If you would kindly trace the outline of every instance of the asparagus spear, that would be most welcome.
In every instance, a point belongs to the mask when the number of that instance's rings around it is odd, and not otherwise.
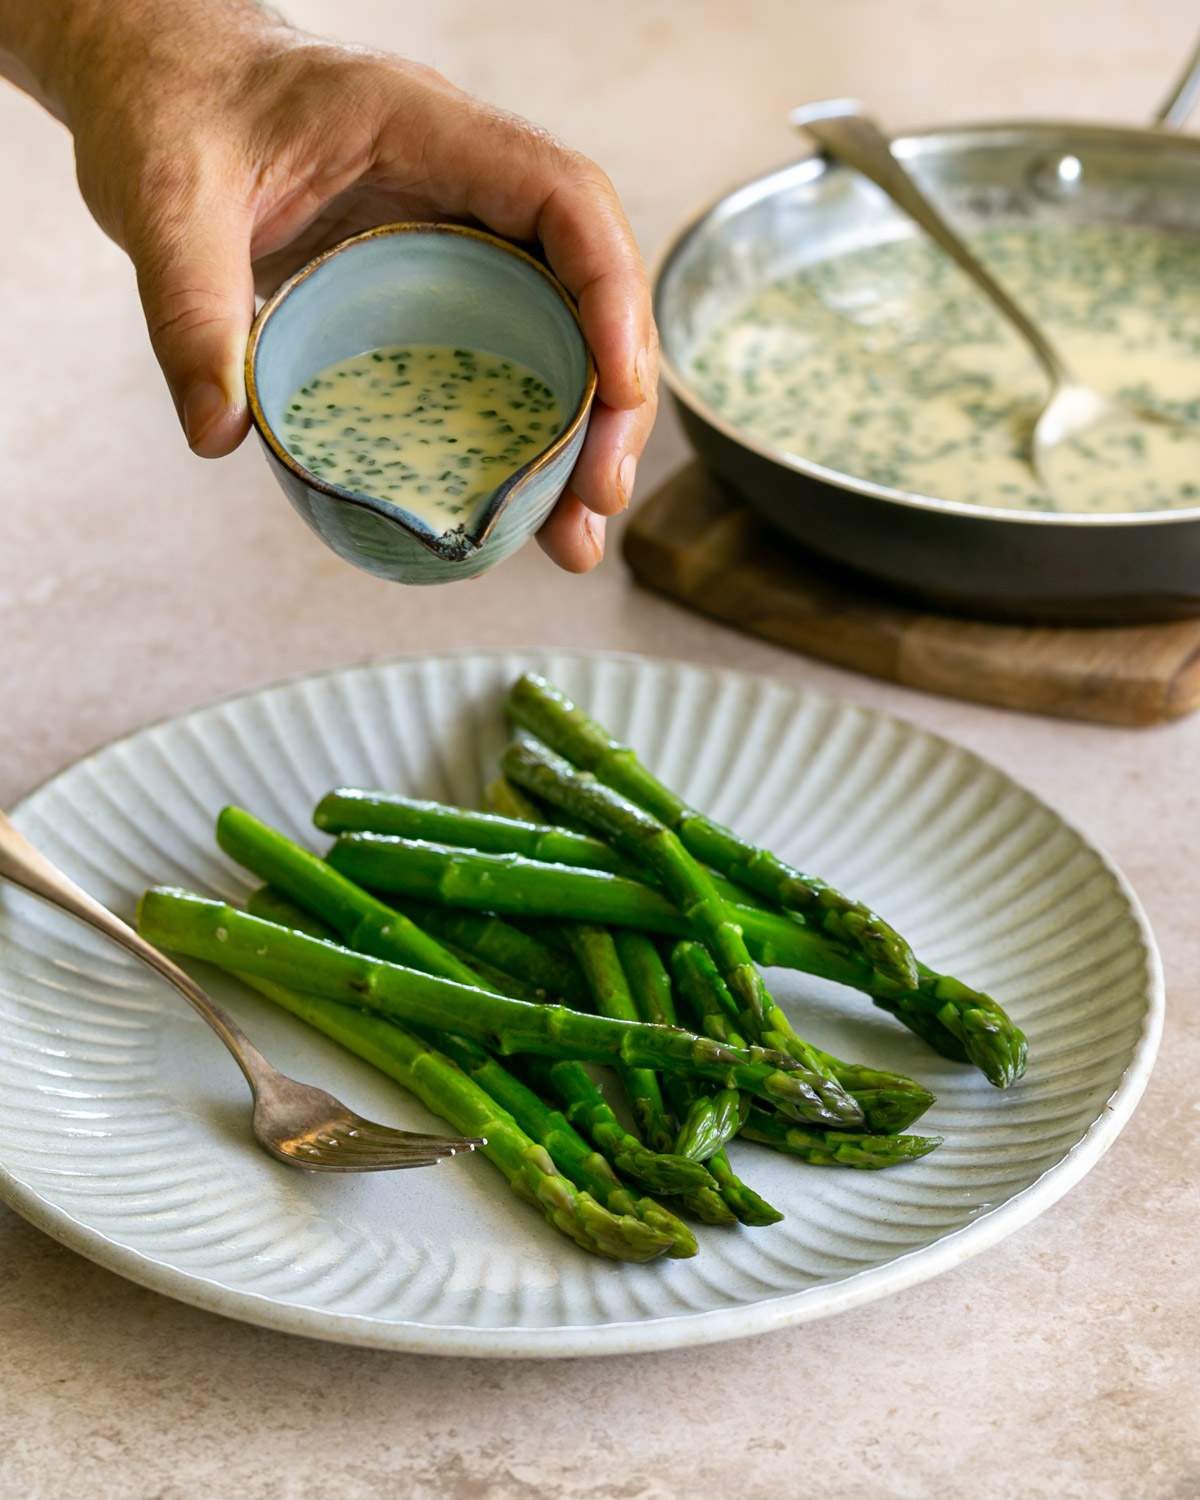
[[[491,811],[529,825],[540,821],[541,810],[504,776],[500,774],[485,788],[485,803]],[[683,1195],[684,1206],[703,1222],[714,1225],[728,1225],[737,1222],[737,1216],[723,1198],[716,1178],[710,1175],[710,1182]],[[675,1143],[676,1153],[687,1156],[694,1145],[700,1124],[690,1114]],[[748,1218],[747,1222],[772,1222],[781,1217],[770,1209],[768,1217]],[[674,1100],[681,1108],[689,1104],[689,1096],[681,1092]],[[641,938],[640,934],[617,932],[618,947],[622,938]],[[579,842],[595,847],[599,842],[580,834]],[[651,1129],[651,1143],[660,1142],[666,1137]],[[682,1090],[682,1080],[667,1078],[667,1086],[676,1085]],[[659,1021],[657,1016],[641,1015],[642,1020]],[[599,861],[593,858],[592,867],[599,867]],[[736,1202],[736,1194],[730,1193],[731,1199]]]
[[[675,1153],[699,1162],[705,1162],[737,1135],[744,1124],[748,1113],[748,1102],[736,1090],[722,1089],[711,1093],[694,1093],[674,1144]]]
[[[406,900],[402,908],[409,918],[440,941],[466,951],[473,966],[482,960],[504,974],[520,978],[540,992],[536,998],[556,997],[580,1010],[589,1009],[588,991],[578,967],[571,957],[501,918]]]
[[[943,1142],[941,1136],[891,1135],[882,1136],[828,1131],[811,1131],[792,1126],[775,1114],[752,1107],[741,1134],[747,1139],[765,1144],[777,1150],[797,1157],[813,1165],[846,1167],[873,1170],[901,1164],[925,1156]]]
[[[550,1224],[585,1249],[612,1259],[645,1262],[668,1252],[673,1242],[667,1233],[629,1214],[612,1212],[560,1174],[546,1150],[523,1131],[515,1121],[449,1059],[413,1033],[391,1021],[254,976],[240,975],[274,1003],[311,1025],[390,1076],[462,1133],[485,1138],[481,1152],[501,1171],[517,1195],[538,1207]]]
[[[505,914],[550,916],[632,927],[674,937],[694,936],[690,924],[659,891],[607,872],[541,864],[512,855],[491,855],[368,834],[342,835],[329,854],[330,863],[365,886],[440,903]],[[731,908],[753,959],[768,967],[789,967],[836,981],[866,994],[942,1054],[954,1060],[974,1062],[996,1087],[1007,1087],[1022,1075],[1026,1058],[1026,1038],[995,1000],[955,979],[919,965],[919,988],[908,991],[879,976],[864,959],[789,917],[744,905]]]
[[[520,822],[539,823],[542,819],[541,811],[532,801],[501,774],[491,780],[484,789],[484,805],[489,811]]]
[[[254,913],[287,926],[301,925],[285,916],[273,916],[269,907],[282,897],[288,904],[319,917],[349,947],[470,985],[478,984],[478,968],[455,956],[444,944],[466,937],[486,961],[497,960],[496,966],[532,978],[537,989],[547,980],[554,995],[586,1002],[587,992],[576,969],[509,924],[487,917],[439,912],[437,908],[420,909],[420,923],[374,897],[323,860],[242,809],[228,806],[217,816],[216,837],[222,850],[268,883],[268,892],[257,894]],[[440,930],[441,941],[426,930],[430,925]]]
[[[678,1024],[670,977],[653,941],[640,932],[620,931],[616,935],[617,946],[641,1019],[654,1024],[673,1026]],[[685,1204],[702,1218],[712,1210],[714,1201],[722,1205],[745,1225],[761,1227],[781,1221],[783,1215],[740,1180],[734,1172],[723,1146],[709,1158],[706,1165],[713,1179],[713,1186],[685,1200]],[[690,1106],[699,1091],[678,1077],[664,1076],[663,1082],[669,1101],[678,1112],[685,1112]]]
[[[816,1064],[829,1070],[859,1103],[870,1132],[895,1132],[914,1122],[934,1101],[934,1096],[920,1084],[903,1075],[846,1063],[808,1043],[801,1043],[796,1055],[815,1059]],[[687,999],[701,1030],[715,1039],[736,1045],[744,1044],[739,1028],[744,1019],[727,987],[723,984],[707,951],[699,943],[684,941],[673,946],[670,965],[679,991]],[[771,1025],[762,1039],[789,1051],[789,1039],[795,1035],[783,1010],[771,999]]]
[[[634,1023],[639,1019],[612,936],[606,929],[587,924],[569,924],[565,930],[590,992],[595,1009],[601,1015]],[[669,1153],[674,1150],[676,1133],[668,1117],[657,1074],[650,1070],[624,1068],[620,1073],[641,1138],[655,1151]],[[701,1159],[689,1151],[680,1151],[680,1155]]]
[[[580,1062],[531,1057],[526,1064],[526,1071],[539,1091],[557,1096],[569,1122],[584,1133],[618,1170],[652,1192],[660,1194],[684,1193],[707,1182],[707,1174],[702,1165],[686,1158],[657,1152],[648,1147],[622,1125],[598,1086]]]
[[[515,744],[506,751],[502,763],[508,777],[545,800],[592,823],[626,853],[650,866],[712,954],[722,979],[754,1021],[754,1040],[763,1041],[767,1009],[777,1010],[746,947],[742,931],[705,870],[693,859],[676,836],[655,818],[586,773],[578,773],[560,757],[537,745]],[[815,1075],[826,1079],[821,1095],[830,1110],[830,1124],[861,1125],[862,1111],[789,1027],[787,1050]]]
[[[863,954],[869,961],[875,951],[875,966],[863,982],[845,981],[871,995],[876,1005],[894,1015],[936,1050],[955,1061],[973,1061],[996,1087],[1007,1087],[1024,1073],[1027,1049],[1025,1037],[993,999],[951,977],[940,975],[924,964],[916,962],[916,993],[911,993],[913,980],[906,959],[903,974],[880,961],[878,952],[863,945]],[[760,923],[752,916],[749,923],[759,931],[745,936],[758,962],[809,969],[809,963],[792,961],[786,956],[795,942],[774,923]],[[489,792],[504,803],[496,808],[518,819],[537,821],[538,807],[503,775],[490,785]],[[752,880],[743,886],[744,896],[737,900],[737,888],[715,876],[714,882],[721,894],[738,906],[762,912],[761,902],[748,895],[751,886],[762,894],[778,894],[773,876],[767,878],[770,893]],[[574,710],[580,724],[611,745],[603,731]],[[625,791],[635,803],[640,800],[634,787],[613,781],[614,790]],[[746,845],[752,856],[774,862],[774,856]],[[648,810],[665,814],[665,810],[651,801],[642,803]],[[562,708],[572,710],[568,700],[558,695]],[[815,966],[810,972],[839,976]],[[552,749],[565,749],[551,739],[545,739]],[[659,788],[668,799],[673,796],[666,788]],[[879,920],[863,906],[861,912]],[[700,817],[687,809],[687,818]],[[745,910],[738,914],[745,926]],[[825,886],[826,895],[838,896]],[[859,1075],[864,1088],[871,1086]],[[729,831],[713,825],[726,836]]]
[[[655,1192],[679,1193],[683,1204],[705,1223],[716,1225],[734,1224],[735,1216],[720,1198],[704,1165],[687,1159],[649,1152],[636,1137],[624,1130],[600,1089],[581,1064],[569,1061],[554,1062],[545,1058],[526,1059],[527,1074],[541,1091],[559,1098],[568,1120],[591,1139],[616,1167]],[[676,1164],[686,1162],[686,1169],[681,1175]],[[672,1163],[664,1177],[662,1163]],[[648,1166],[651,1176],[643,1175]]]
[[[561,1112],[551,1108],[531,1089],[475,1042],[444,1032],[438,1034],[437,1046],[501,1107],[509,1112],[516,1124],[548,1152],[556,1168],[615,1215],[630,1215],[667,1237],[666,1253],[673,1258],[688,1258],[698,1251],[694,1235],[676,1215],[650,1198],[635,1196],[618,1178],[603,1155],[591,1149]],[[326,937],[331,930],[317,918],[298,907],[271,887],[262,887],[246,903],[252,915],[265,916],[313,936]],[[279,986],[241,974],[243,980],[269,995]]]
[[[536,809],[506,776],[496,781],[522,801],[504,804],[532,809],[532,819],[464,809],[446,804],[357,789],[340,789],[326,795],[318,805],[313,820],[320,830],[334,834],[362,832],[390,835],[494,854],[512,853],[539,862],[602,870],[645,882],[654,881],[653,872],[645,871],[594,836],[541,820]],[[709,871],[717,891],[736,904],[763,906],[751,892]]]
[[[620,745],[566,697],[540,677],[527,673],[514,684],[507,704],[513,719],[571,762],[646,809],[675,832],[696,858],[790,910],[795,910],[818,922],[831,936],[858,949],[873,967],[905,989],[917,985],[914,956],[905,941],[870,908],[845,896],[818,878],[801,873],[696,811],[654,777],[630,748]]]
[[[603,1129],[593,1132],[599,1149],[592,1151],[568,1116],[546,1104],[538,1094],[476,1044],[450,1033],[443,1033],[441,1045],[446,1054],[544,1148],[562,1173],[612,1212],[640,1220],[666,1239],[666,1253],[673,1258],[690,1258],[699,1249],[692,1231],[669,1209],[647,1197],[637,1197],[617,1178],[610,1161],[655,1192],[674,1192],[683,1169],[672,1158],[656,1156],[634,1141],[639,1151],[629,1151],[627,1138],[611,1141]],[[581,1068],[581,1064],[551,1064]]]
[[[509,779],[560,809],[586,821],[631,858],[657,875],[669,896],[713,954],[728,986],[744,1005],[759,1015],[763,1007],[762,980],[748,954],[740,931],[707,872],[690,855],[674,833],[653,816],[596,780],[590,773],[577,773],[565,759],[539,746],[523,743],[510,745],[502,757],[502,766]]]
[[[895,1135],[879,1136],[828,1131],[791,1130],[789,1122],[760,1108],[750,1107],[741,1132],[746,1138],[764,1143],[816,1165],[881,1168],[924,1156],[941,1144],[942,1138]],[[670,959],[679,989],[690,996],[693,1006],[724,1040],[736,1045],[741,1039],[727,1016],[708,1010],[712,989],[708,983],[696,983],[706,966],[711,967],[711,958],[699,944],[686,942],[675,945]],[[841,1147],[843,1137],[849,1143],[844,1151]]]
[[[586,1015],[561,1007],[515,1000],[363,955],[256,918],[223,903],[175,890],[155,888],[143,895],[138,918],[143,935],[160,946],[328,998],[363,1006],[415,1027],[451,1028],[503,1055],[521,1052],[658,1069],[741,1089],[801,1118],[822,1112],[816,1095],[794,1062],[756,1048],[740,1051],[681,1030]]]
[[[473,986],[487,988],[476,972],[405,918],[399,916],[297,844],[243,810],[227,807],[217,819],[218,844],[237,861],[274,883],[274,890],[295,898],[350,945],[367,954]],[[516,1118],[519,1124],[547,1147],[562,1166],[545,1134],[554,1127],[537,1095],[490,1057],[478,1041],[459,1038],[452,1033],[452,1019],[438,1031],[438,1045]],[[633,1178],[656,1191],[673,1192],[694,1184],[697,1175],[685,1158],[659,1157],[621,1130],[623,1150],[612,1159]]]
[[[515,853],[540,862],[598,869],[639,878],[637,867],[597,839],[538,822],[528,822],[487,812],[478,812],[429,801],[355,789],[338,789],[324,796],[314,812],[314,824],[327,833],[372,832],[497,853]]]
[[[225,852],[281,894],[331,927],[347,947],[389,958],[431,974],[437,974],[469,986],[477,983],[475,974],[414,923],[355,884],[317,856],[240,808],[231,806],[223,809],[216,821],[216,841]]]
[[[271,886],[265,885],[253,892],[246,902],[246,909],[250,914],[314,936],[336,940],[337,935],[329,925],[294,903]],[[541,988],[500,970],[474,954],[443,940],[442,946],[447,954],[456,961],[461,972],[471,971],[480,987],[518,998],[540,1002],[545,999],[545,993]],[[382,952],[375,955],[381,957],[392,956]],[[420,967],[419,963],[413,962],[412,967]]]

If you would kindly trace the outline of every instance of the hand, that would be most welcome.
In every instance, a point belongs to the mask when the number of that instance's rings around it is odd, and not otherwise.
[[[603,556],[604,518],[625,508],[656,410],[657,344],[642,261],[613,187],[597,166],[532,125],[467,95],[428,67],[388,55],[325,43],[279,24],[247,0],[64,0],[74,15],[71,67],[60,69],[61,112],[75,135],[79,186],[100,225],[133,259],[151,339],[193,450],[210,458],[230,453],[249,430],[241,366],[257,288],[266,293],[320,249],[370,225],[397,219],[446,218],[476,221],[508,239],[540,242],[549,264],[575,297],[598,370],[598,396],[587,439],[569,486],[539,536],[546,553],[567,570],[585,572]]]

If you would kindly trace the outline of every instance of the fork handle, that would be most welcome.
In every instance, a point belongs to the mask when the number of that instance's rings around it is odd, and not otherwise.
[[[256,1097],[261,1084],[275,1071],[232,1018],[210,998],[188,974],[74,882],[24,837],[0,810],[0,876],[101,932],[152,968],[175,987],[220,1038],[239,1065]]]

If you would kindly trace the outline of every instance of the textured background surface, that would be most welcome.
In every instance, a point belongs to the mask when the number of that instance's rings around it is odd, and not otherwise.
[[[416,596],[349,572],[298,525],[253,450],[212,466],[185,454],[141,330],[129,271],[73,198],[68,141],[22,99],[0,91],[0,383],[0,630],[4,667],[0,802],[10,801],[72,758],[117,733],[218,694],[367,655],[509,642],[609,646],[771,670],[892,708],[988,754],[1086,826],[1121,862],[1145,901],[1165,953],[1171,1005],[1162,1057],[1140,1114],[1097,1172],[1049,1214],[980,1260],[901,1297],[826,1323],[699,1353],[538,1366],[438,1362],[326,1347],[238,1326],[167,1302],[89,1266],[0,1210],[0,1494],[16,1497],[276,1497],[653,1500],[720,1488],[753,1500],[835,1482],[841,1497],[1189,1500],[1200,1490],[1200,1269],[1195,1250],[1200,1044],[1200,937],[1190,845],[1200,824],[1200,720],[1147,734],[1060,725],[929,699],[815,666],[687,616],[634,590],[615,561],[587,580],[565,578],[532,549],[483,581]],[[421,9],[375,0],[293,0],[298,21],[411,51],[480,93],[537,118],[604,162],[625,195],[648,253],[682,214],[730,182],[791,154],[785,108],[816,93],[861,92],[896,124],[1021,112],[1137,120],[1153,103],[1191,41],[1195,7],[1178,0],[981,4],[974,0],[840,0],[839,4],[649,0],[496,7],[456,0]],[[679,460],[680,440],[665,420],[641,472],[646,485]]]

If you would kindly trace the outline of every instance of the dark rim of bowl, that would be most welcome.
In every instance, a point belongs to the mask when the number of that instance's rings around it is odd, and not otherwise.
[[[570,443],[586,419],[596,391],[597,373],[574,300],[553,274],[541,262],[520,247],[486,231],[469,226],[439,222],[405,221],[376,226],[338,242],[304,265],[278,287],[257,312],[248,340],[243,368],[251,423],[279,462],[305,484],[337,500],[374,513],[401,526],[430,551],[450,562],[466,561],[482,547],[518,489],[553,460]],[[446,234],[475,239],[530,266],[550,285],[570,314],[580,334],[586,361],[582,395],[570,418],[549,445],[515,471],[495,490],[473,534],[438,533],[395,502],[354,492],[323,480],[299,464],[279,439],[263,411],[257,388],[256,363],[261,336],[270,318],[297,286],[330,260],[366,240],[406,233]]]
[[[1002,524],[1069,527],[1120,527],[1180,524],[1200,520],[1200,506],[1156,511],[1111,513],[1011,511],[948,500],[892,488],[834,470],[761,441],[730,423],[701,399],[671,355],[668,336],[661,337],[661,375],[675,399],[725,438],[789,471],[829,486],[907,508]],[[1069,141],[1128,146],[1159,152],[1172,147],[1187,155],[1200,150],[1200,139],[1162,127],[1125,127],[1066,120],[1017,119],[940,125],[907,130],[893,138],[896,145],[931,143],[942,136],[963,138],[1044,133],[1069,150]],[[821,153],[811,153],[740,182],[688,217],[671,235],[652,266],[653,307],[657,318],[662,286],[687,243],[713,219],[722,216],[741,195],[765,189],[772,180],[807,166],[816,178],[829,169]]]

